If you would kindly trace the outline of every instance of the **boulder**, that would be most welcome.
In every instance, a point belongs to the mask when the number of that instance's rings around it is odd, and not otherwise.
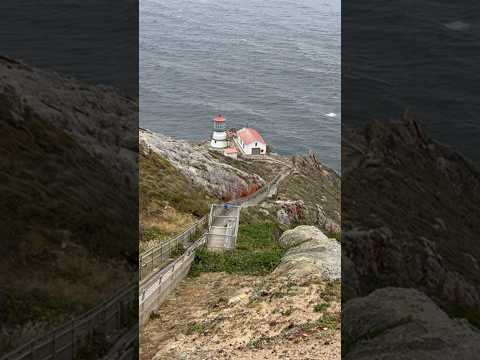
[[[341,248],[339,243],[335,239],[330,239],[317,228],[313,226],[299,226],[294,229],[286,231],[279,240],[281,245],[289,248],[278,267],[274,271],[274,275],[294,277],[292,278],[318,277],[329,281],[339,279],[341,270]]]
[[[293,229],[285,231],[279,240],[281,246],[287,248],[293,247],[298,245],[302,243],[313,239],[324,242],[329,242],[328,237],[320,230],[316,226],[301,225]]]
[[[345,303],[342,309],[342,348],[343,352],[342,359],[369,360],[381,359],[398,360],[411,359],[424,360],[461,359],[472,360],[477,359],[480,352],[480,333],[464,320],[452,319],[428,297],[419,290],[389,287],[377,290],[365,297],[353,299]]]

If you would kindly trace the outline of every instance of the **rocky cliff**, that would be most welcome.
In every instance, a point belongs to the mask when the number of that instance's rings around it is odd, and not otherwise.
[[[373,291],[387,287],[413,288],[422,292],[451,317],[467,318],[472,324],[480,325],[480,284],[478,276],[480,256],[478,242],[480,231],[480,211],[478,205],[480,198],[480,173],[474,165],[454,150],[431,139],[416,120],[407,116],[400,122],[372,122],[365,129],[345,130],[342,135],[343,176],[342,217],[343,232],[342,245],[344,286],[343,291],[345,307],[349,309],[350,299],[367,296],[380,300],[379,295],[370,295]],[[413,345],[414,339],[402,337],[406,329],[418,327],[413,324],[401,324],[385,331],[392,339],[391,347]],[[442,341],[434,337],[428,340],[417,340],[417,353],[438,354],[451,345],[439,345]],[[416,316],[410,307],[399,302],[390,303],[392,309],[398,306],[397,311]],[[358,355],[362,351],[369,351],[358,341],[346,350]],[[425,295],[404,292],[402,298],[408,303],[408,294],[415,294],[413,301],[427,302]],[[433,326],[426,333],[439,331],[433,319],[423,326]],[[455,346],[442,354],[447,358],[457,350]],[[373,341],[364,340],[372,345],[371,351],[377,348]],[[451,330],[460,334],[461,330],[452,325]],[[375,324],[370,321],[371,331],[375,333]],[[399,350],[396,358],[404,358]],[[361,300],[350,300],[358,305]],[[392,312],[384,308],[377,311]],[[468,330],[464,336],[470,337]],[[400,337],[393,341],[395,335]]]
[[[398,360],[402,359],[435,360],[449,360],[453,359],[476,360],[480,351],[480,332],[464,320],[451,318],[444,312],[428,297],[423,293],[414,289],[396,288],[384,288],[375,291],[365,297],[355,299],[346,303],[342,310],[342,349],[347,354],[344,359],[367,360],[385,359]]]
[[[248,195],[270,182],[277,174],[281,174],[281,179],[272,191],[272,197],[262,204],[263,211],[277,218],[284,230],[299,224],[317,225],[331,236],[338,236],[340,229],[340,176],[321,163],[315,154],[289,156],[270,155],[259,158],[245,158],[233,159],[226,157],[220,152],[211,150],[206,143],[194,143],[165,136],[142,128],[139,134],[140,150],[140,206],[141,220],[147,229],[147,238],[152,240],[148,229],[154,229],[157,237],[170,235],[181,230],[207,212],[210,204],[216,201],[227,201]]]
[[[136,132],[138,107],[136,101],[122,96],[112,89],[97,87],[51,72],[40,70],[8,58],[0,57],[0,206],[2,213],[0,220],[0,235],[3,247],[0,257],[1,330],[0,352],[13,347],[20,342],[72,317],[92,307],[130,280],[129,275],[135,265],[127,265],[127,260],[136,258],[138,233],[136,173],[137,139]]]
[[[257,189],[266,184],[266,182],[262,177],[255,173],[246,171],[222,161],[204,144],[194,144],[183,140],[179,140],[146,130],[141,129],[139,135],[140,144],[150,151],[160,155],[166,159],[177,169],[198,186],[205,189],[210,193],[221,199],[229,199],[237,197],[244,193],[249,192],[252,188]]]

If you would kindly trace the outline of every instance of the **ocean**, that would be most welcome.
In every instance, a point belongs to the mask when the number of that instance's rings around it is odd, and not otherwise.
[[[227,126],[239,128],[244,126],[255,127],[275,151],[281,154],[303,154],[313,149],[325,164],[340,172],[341,109],[340,0],[306,0],[301,2],[289,0],[141,0],[140,5],[140,126],[174,137],[198,141],[208,140],[211,135],[212,119],[218,113],[225,115]]]
[[[53,0],[39,6],[36,0],[0,1],[0,13],[7,15],[0,25],[0,54],[22,59],[35,66],[50,69],[96,84],[111,85],[135,97],[140,92],[141,126],[170,135],[199,141],[209,139],[212,116],[222,112],[232,128],[247,125],[257,128],[276,151],[286,154],[305,153],[310,149],[316,151],[324,162],[336,170],[340,169],[340,125],[360,125],[371,119],[395,119],[407,108],[416,113],[433,137],[451,145],[476,161],[480,161],[480,124],[478,117],[480,110],[480,2],[469,0],[458,2],[443,0],[402,0],[387,2],[381,0],[345,1],[340,15],[340,0],[240,0],[140,0],[140,85],[137,78],[137,57],[136,0]],[[344,90],[343,115],[341,109],[340,83]],[[340,66],[342,59],[344,70],[342,82]]]
[[[401,113],[408,109],[427,129],[430,136],[458,150],[475,161],[480,162],[480,120],[480,102],[478,98],[480,91],[480,2],[471,0],[457,2],[444,0],[400,0],[394,1],[366,0],[362,1],[345,1],[342,11],[342,60],[343,112],[342,125],[347,126],[360,126],[372,119],[398,119]]]

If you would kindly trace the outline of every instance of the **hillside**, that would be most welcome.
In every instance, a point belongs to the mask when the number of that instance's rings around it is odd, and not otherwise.
[[[205,144],[195,144],[142,130],[140,138],[145,163],[156,165],[148,173],[149,183],[159,184],[157,198],[162,198],[178,213],[194,215],[195,209],[187,199],[175,203],[169,199],[175,196],[192,199],[201,205],[209,194],[213,199],[227,200],[244,196],[271,181],[278,173],[283,175],[275,195],[259,204],[243,208],[241,212],[239,233],[235,250],[223,253],[212,253],[204,249],[197,250],[190,274],[152,317],[141,333],[141,359],[221,359],[292,358],[307,358],[338,359],[340,351],[340,243],[324,235],[319,229],[338,238],[340,215],[340,177],[318,161],[315,155],[289,157],[273,155],[252,159],[240,158],[236,160],[226,157],[221,153],[209,150]],[[173,176],[179,179],[180,193],[175,187],[164,183]],[[160,212],[157,217],[168,227],[170,221]],[[302,228],[302,224],[316,225]]]
[[[135,266],[128,261],[137,257],[137,192],[134,181],[136,170],[135,162],[137,145],[130,129],[136,126],[137,106],[135,101],[120,96],[114,90],[95,87],[49,72],[42,71],[10,59],[0,57],[0,138],[0,183],[2,216],[0,220],[0,233],[4,246],[0,256],[0,313],[2,337],[0,353],[90,308],[129,281]]]
[[[194,184],[168,161],[160,155],[148,150],[143,144],[140,148],[139,161],[140,222],[144,233],[140,245],[140,251],[144,250],[153,246],[163,239],[167,238],[179,233],[200,218],[208,213],[210,204],[216,199],[204,190]]]
[[[192,202],[183,195],[194,196],[196,204],[205,204],[200,198],[208,198],[207,203],[214,201],[226,201],[248,195],[269,182],[279,173],[287,175],[285,180],[280,183],[276,198],[262,205],[266,211],[277,217],[278,221],[286,227],[299,223],[317,225],[332,235],[338,234],[340,230],[340,176],[331,169],[320,163],[315,154],[288,156],[270,155],[255,159],[232,159],[218,152],[210,150],[207,144],[198,144],[172,138],[141,128],[139,137],[142,150],[140,173],[145,172],[149,180],[141,179],[141,183],[158,184],[157,198],[182,197],[182,201],[169,201],[170,207],[176,207],[177,212],[191,214],[198,218],[203,212],[192,208]],[[166,183],[167,173],[175,173],[172,178],[178,181],[179,186]],[[154,166],[154,158],[165,161],[162,166],[157,159]],[[146,210],[147,205],[143,204],[141,209],[142,213]],[[147,190],[148,186],[142,190],[141,198]],[[182,210],[181,207],[191,208]]]
[[[454,150],[431,139],[416,120],[407,116],[399,122],[372,122],[365,129],[344,130],[342,153],[344,166],[343,181],[342,213],[344,230],[342,242],[345,283],[343,301],[360,303],[355,298],[369,296],[362,301],[370,301],[372,292],[386,287],[413,288],[423,293],[452,318],[456,317],[468,319],[470,323],[478,327],[480,323],[480,290],[479,273],[480,249],[478,244],[480,229],[480,211],[478,205],[480,198],[480,173],[474,165]],[[409,306],[397,303],[398,309],[408,310]],[[439,325],[431,322],[433,333]],[[353,355],[358,348],[350,346]],[[400,297],[408,302],[408,294]],[[426,303],[424,299],[418,298],[421,303]]]

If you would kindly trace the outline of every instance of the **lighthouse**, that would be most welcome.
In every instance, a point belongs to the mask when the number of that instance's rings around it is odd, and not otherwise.
[[[222,115],[218,114],[220,115],[215,116],[213,120],[213,131],[211,141],[211,147],[214,148],[219,149],[223,149],[227,147],[227,135],[225,125],[225,119]]]

